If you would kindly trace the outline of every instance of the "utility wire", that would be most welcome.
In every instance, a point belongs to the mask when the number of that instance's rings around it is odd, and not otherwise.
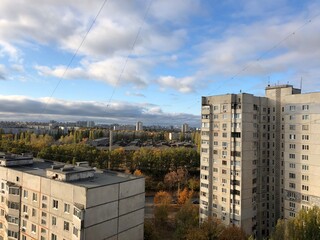
[[[255,61],[256,62],[258,62],[264,57],[276,49],[284,42],[293,36],[298,32],[304,28],[304,27],[310,23],[315,19],[320,16],[320,12],[318,13],[308,20],[306,21],[300,26],[292,32],[288,34],[282,39],[260,55]],[[233,80],[239,76],[242,73],[246,71],[252,67],[254,65],[252,64],[247,64],[242,67],[240,71],[239,71],[234,75],[225,81],[223,82],[225,83],[227,81]],[[222,87],[222,84],[215,89],[216,90]],[[206,95],[208,95],[212,94],[212,92],[211,92]]]
[[[130,57],[131,56],[137,41],[140,34],[142,30],[143,26],[145,22],[145,20],[149,12],[151,6],[152,0],[150,0],[147,6],[143,19],[136,35],[132,45],[130,51],[125,60],[125,62],[114,87],[111,95],[107,104],[107,108],[109,108],[111,102],[115,93],[117,86],[122,77],[123,74],[125,70]]]
[[[62,74],[59,78],[59,80],[52,92],[43,109],[42,114],[44,114],[47,109],[48,105],[59,86],[63,79],[63,78],[69,69],[74,60],[78,53],[80,49],[84,43],[89,33],[93,27],[96,22],[96,21],[104,7],[108,2],[110,0],[104,0],[96,15],[86,33],[82,39],[78,47],[71,58],[67,66]]]

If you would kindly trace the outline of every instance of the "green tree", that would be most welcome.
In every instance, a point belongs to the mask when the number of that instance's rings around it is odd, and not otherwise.
[[[187,201],[181,208],[175,217],[176,228],[175,233],[175,237],[178,239],[184,239],[189,229],[197,227],[199,223],[199,217],[198,213],[199,211],[197,207],[193,206],[191,202]]]

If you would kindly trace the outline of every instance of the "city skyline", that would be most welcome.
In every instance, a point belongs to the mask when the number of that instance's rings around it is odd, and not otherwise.
[[[134,123],[141,120],[144,124],[166,125],[179,124],[186,122],[191,126],[200,126],[201,96],[229,93],[250,92],[256,95],[263,95],[262,89],[269,84],[288,83],[298,87],[303,78],[303,92],[315,91],[319,90],[319,70],[316,65],[320,55],[317,45],[320,37],[316,30],[320,27],[319,4],[315,1],[269,1],[265,3],[258,1],[226,1],[222,3],[214,3],[210,1],[141,1],[84,1],[80,2],[68,1],[23,1],[17,6],[13,1],[5,0],[0,5],[2,15],[0,21],[0,102],[0,120],[74,121],[80,119],[102,123]],[[89,31],[90,27],[97,15],[96,20]],[[74,61],[70,61],[77,51]],[[97,14],[102,5],[101,13]]]

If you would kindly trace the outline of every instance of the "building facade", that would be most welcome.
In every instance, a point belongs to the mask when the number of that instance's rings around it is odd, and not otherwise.
[[[320,118],[320,93],[311,93],[301,94],[301,89],[296,89],[289,85],[281,85],[273,87],[267,86],[265,97],[259,97],[244,93],[205,97],[202,100],[201,157],[200,221],[204,221],[210,216],[220,218],[225,225],[233,224],[241,227],[248,233],[259,239],[267,236],[271,233],[279,218],[290,218],[295,216],[299,210],[314,204],[320,205],[320,188],[315,184],[320,165],[317,160],[320,156],[320,140],[319,136]]]
[[[0,199],[0,239],[16,239],[29,240],[33,239],[50,240],[102,239],[143,239],[144,207],[144,179],[129,175],[97,170],[78,164],[78,166],[67,165],[55,162],[49,162],[26,157],[12,156],[1,156],[0,161]]]

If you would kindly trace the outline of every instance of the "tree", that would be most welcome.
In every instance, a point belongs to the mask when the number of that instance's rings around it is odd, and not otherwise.
[[[171,195],[169,195],[171,194],[165,191],[160,191],[158,192],[157,192],[154,198],[154,203],[156,204],[160,204],[169,205],[171,203],[172,199]]]
[[[290,240],[313,239],[320,239],[320,209],[318,206],[314,206],[308,210],[302,209],[296,217],[290,220],[284,221],[286,220],[279,220],[273,233],[271,236],[271,240],[286,239]]]
[[[164,184],[167,185],[170,190],[173,190],[173,188],[179,180],[177,173],[174,171],[171,172],[166,174],[164,178]]]
[[[188,230],[192,228],[197,227],[199,222],[199,217],[198,213],[199,211],[197,207],[193,206],[190,202],[186,202],[181,208],[175,217],[176,229],[175,234],[176,238],[180,239],[184,238]]]
[[[178,196],[178,204],[185,204],[192,196],[193,192],[188,190],[188,189],[186,186],[183,190],[183,191],[180,192]]]
[[[159,239],[159,235],[153,222],[149,220],[146,219],[144,222],[144,240],[157,240]]]
[[[133,174],[133,175],[138,176],[143,176],[142,172],[138,169],[136,169]]]
[[[240,228],[236,226],[229,225],[229,226],[224,229],[221,234],[219,238],[219,240],[246,240],[248,238],[245,232]]]

